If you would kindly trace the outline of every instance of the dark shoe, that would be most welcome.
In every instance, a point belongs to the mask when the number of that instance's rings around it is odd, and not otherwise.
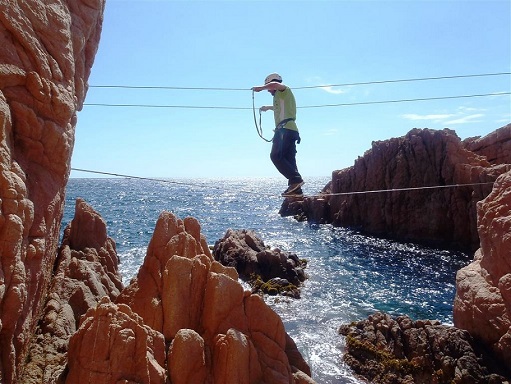
[[[290,194],[296,191],[296,190],[302,188],[300,187],[304,185],[304,182],[302,181],[297,183],[289,185],[287,189],[283,192],[282,196],[284,196],[286,194]],[[302,192],[301,194],[303,194]]]
[[[303,192],[301,188],[299,186],[298,188],[293,190],[292,192],[286,191],[282,193],[282,197],[301,197],[303,196]]]

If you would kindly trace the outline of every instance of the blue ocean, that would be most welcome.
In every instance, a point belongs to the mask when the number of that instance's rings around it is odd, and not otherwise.
[[[229,229],[253,229],[267,245],[291,252],[308,260],[308,279],[303,286],[300,299],[277,297],[265,297],[266,302],[281,316],[290,335],[311,367],[313,378],[319,383],[360,383],[342,359],[344,342],[338,331],[339,325],[364,318],[376,311],[384,311],[395,315],[404,314],[416,319],[436,319],[445,324],[452,324],[452,310],[455,291],[455,272],[470,262],[469,255],[365,236],[353,230],[295,221],[292,217],[283,218],[278,213],[283,200],[279,195],[286,187],[284,179],[205,179],[159,180],[124,178],[72,178],[68,182],[63,227],[73,218],[76,197],[81,197],[99,213],[107,223],[108,235],[115,240],[120,261],[120,269],[125,286],[135,276],[143,260],[158,217],[163,210],[169,211],[181,218],[192,216],[198,219],[209,244],[213,245]],[[306,178],[304,193],[309,195],[318,193],[328,182],[328,178]]]

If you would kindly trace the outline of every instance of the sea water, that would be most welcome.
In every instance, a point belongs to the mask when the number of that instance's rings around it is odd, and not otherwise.
[[[266,302],[281,316],[288,332],[311,367],[313,378],[319,383],[360,383],[342,360],[344,341],[337,333],[340,325],[365,318],[376,311],[383,311],[395,315],[405,314],[414,319],[436,319],[445,324],[452,324],[452,309],[455,291],[455,272],[471,260],[468,255],[365,236],[353,230],[297,221],[290,217],[283,218],[278,213],[283,199],[278,195],[287,187],[284,179],[206,179],[160,180],[121,178],[69,179],[66,195],[66,204],[63,222],[64,227],[73,217],[76,198],[81,197],[99,213],[107,223],[108,235],[115,240],[120,263],[120,270],[125,286],[135,276],[143,260],[158,217],[165,210],[173,213],[180,218],[191,216],[199,220],[202,232],[210,245],[220,238],[230,229],[253,229],[266,245],[294,253],[308,261],[307,278],[301,290],[301,298],[265,297]],[[305,194],[317,194],[327,182],[328,178],[308,178],[303,188]]]

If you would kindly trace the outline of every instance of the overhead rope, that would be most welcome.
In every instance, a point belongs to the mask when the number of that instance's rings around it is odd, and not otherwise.
[[[293,87],[291,88],[296,90],[301,89],[323,88],[330,87],[353,86],[379,84],[423,81],[438,80],[442,80],[462,78],[481,77],[511,75],[511,72],[499,72],[495,73],[473,74],[463,75],[443,76],[433,77],[413,78],[375,81],[359,82],[336,84]],[[132,89],[150,89],[173,90],[190,90],[213,91],[245,91],[250,90],[245,88],[234,88],[212,87],[190,87],[168,86],[140,86],[118,85],[89,85],[89,88],[109,88]]]
[[[461,78],[480,77],[494,76],[511,75],[511,72],[502,72],[498,73],[478,74],[446,76],[433,77],[415,78],[406,79],[386,80],[378,81],[358,82],[338,84],[326,85],[305,86],[299,87],[295,87],[292,89],[301,89],[324,88],[332,87],[353,86],[365,85],[382,84],[394,83],[407,82],[426,81],[435,80],[441,80]]]
[[[334,107],[363,105],[395,103],[440,100],[451,99],[470,98],[481,97],[498,96],[511,95],[511,92],[498,92],[496,93],[476,94],[468,95],[446,96],[422,98],[404,99],[375,101],[361,102],[345,103],[301,106],[296,107],[302,109],[311,108]],[[240,107],[218,106],[201,106],[179,105],[163,105],[141,104],[120,104],[98,103],[84,103],[84,106],[115,107],[128,107],[151,108],[171,108],[194,109],[212,109],[235,110],[250,110],[250,107]]]
[[[377,101],[363,102],[345,103],[331,104],[315,105],[300,107],[296,108],[316,108],[329,107],[352,106],[358,105],[379,104],[396,103],[425,101],[438,100],[453,99],[468,98],[481,97],[496,96],[511,95],[511,92],[496,92],[498,93],[478,94],[469,95],[449,96],[422,98],[405,99],[393,100]]]
[[[401,192],[405,191],[424,190],[436,189],[453,188],[468,187],[472,186],[493,185],[495,182],[481,182],[477,183],[470,183],[429,186],[385,189],[360,191],[343,192],[333,193],[325,193],[321,192],[317,194],[304,196],[302,197],[315,198],[321,198],[329,196],[341,196],[367,194]],[[218,190],[224,190],[223,188],[204,184],[185,182],[181,182],[168,179],[155,178],[136,176],[107,172],[76,168],[71,168],[71,170],[82,172],[120,177],[131,179],[136,179],[153,181],[180,185],[194,187],[206,188]],[[245,190],[238,190],[236,191],[249,194],[262,195],[270,197],[277,197],[282,198],[280,195],[268,194]]]
[[[256,129],[257,132],[260,138],[267,142],[272,142],[272,140],[270,140],[266,139],[263,135],[261,120],[262,120],[261,115],[261,111],[259,108],[259,125],[256,117],[255,104],[255,92],[256,91],[252,90],[252,106],[254,121]]]

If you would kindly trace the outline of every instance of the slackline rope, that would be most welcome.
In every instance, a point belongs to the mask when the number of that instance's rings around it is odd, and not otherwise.
[[[332,193],[323,193],[321,192],[315,195],[305,195],[302,197],[319,198],[330,196],[341,196],[354,195],[378,193],[401,192],[406,191],[436,189],[453,188],[477,186],[494,184],[494,182],[480,182],[478,183],[473,183],[455,184],[431,186],[400,188],[360,191]],[[204,184],[181,182],[165,179],[135,176],[122,174],[98,171],[76,168],[71,168],[71,170],[82,172],[98,174],[135,179],[154,181],[180,185],[207,188],[211,188],[217,190],[223,190],[222,188]],[[239,190],[239,192],[250,194],[261,195],[272,197],[277,197],[282,198],[282,196],[278,195],[260,193],[246,190]]]
[[[257,132],[260,138],[267,142],[272,142],[272,140],[270,140],[266,139],[263,135],[261,120],[261,109],[259,109],[259,125],[256,118],[255,103],[255,92],[256,91],[252,90],[252,106],[254,121],[256,129]]]
[[[222,191],[224,189],[220,187],[203,184],[197,183],[182,182],[166,179],[154,178],[137,176],[129,175],[107,172],[90,170],[78,168],[71,168],[71,170],[82,172],[97,174],[113,176],[126,178],[131,179],[135,179],[153,181],[171,184],[173,184],[192,187],[209,188]],[[238,190],[238,192],[249,194],[264,195],[269,196],[273,196],[275,195],[257,193],[257,192],[245,190]]]
[[[494,182],[481,182],[479,183],[475,183],[453,184],[446,185],[428,186],[418,187],[398,188],[377,190],[357,191],[350,192],[328,193],[319,193],[318,195],[310,196],[311,197],[334,196],[352,195],[361,194],[379,193],[388,192],[399,192],[403,191],[424,190],[431,189],[454,188],[461,187],[476,186],[494,184]]]

